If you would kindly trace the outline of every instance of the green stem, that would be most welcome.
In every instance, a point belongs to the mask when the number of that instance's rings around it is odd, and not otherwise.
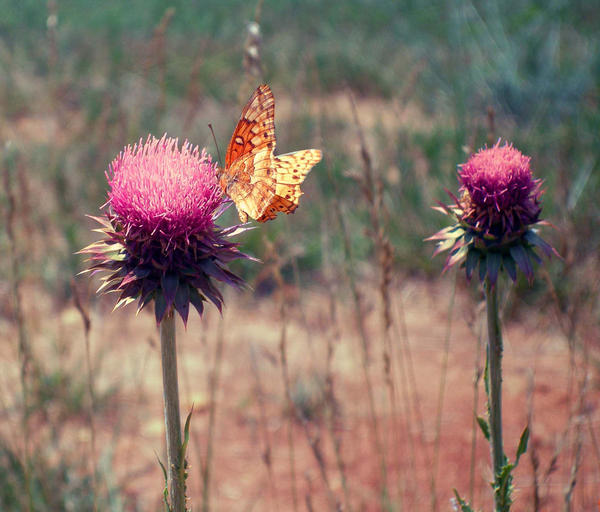
[[[502,359],[503,347],[498,309],[497,292],[497,286],[493,286],[486,280],[486,297],[488,332],[488,377],[489,381],[488,404],[492,459],[494,474],[494,482],[497,483],[505,460],[502,437],[502,399],[501,395],[502,375],[501,363]],[[504,512],[509,510],[502,497],[502,493],[495,489],[495,512]]]
[[[182,479],[180,470],[183,463],[181,456],[182,436],[180,414],[177,371],[175,320],[172,310],[164,318],[160,324],[161,352],[163,380],[163,391],[166,432],[168,466],[167,470],[171,512],[185,512],[185,483]]]

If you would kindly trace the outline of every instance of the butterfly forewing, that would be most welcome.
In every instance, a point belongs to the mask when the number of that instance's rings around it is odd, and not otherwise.
[[[273,94],[267,85],[261,85],[256,90],[244,108],[229,144],[226,155],[226,169],[230,167],[235,160],[242,156],[267,147],[273,152],[275,147],[274,102]]]

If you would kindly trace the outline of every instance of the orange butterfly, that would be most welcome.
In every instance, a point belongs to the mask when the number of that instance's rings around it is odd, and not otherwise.
[[[321,160],[321,150],[311,149],[275,156],[274,97],[268,85],[261,85],[256,89],[243,110],[228,147],[225,160],[225,169],[220,172],[219,183],[225,194],[235,202],[241,222],[247,222],[248,216],[261,223],[275,218],[278,212],[293,213],[298,206],[298,202],[301,195],[300,185],[312,167]]]

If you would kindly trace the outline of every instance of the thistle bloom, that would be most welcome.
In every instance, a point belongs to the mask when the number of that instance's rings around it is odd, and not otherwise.
[[[96,230],[103,234],[104,238],[80,251],[90,255],[90,272],[105,271],[104,282],[98,291],[117,292],[119,296],[115,309],[138,299],[138,312],[154,299],[156,320],[159,324],[166,313],[174,308],[186,324],[190,303],[202,314],[205,301],[209,300],[221,310],[223,298],[212,279],[239,287],[244,282],[225,267],[227,263],[238,258],[247,258],[233,242],[228,241],[229,236],[239,231],[239,225],[221,229],[214,221],[227,207],[218,184],[216,174],[217,167],[208,154],[187,142],[179,149],[177,140],[164,136],[159,139],[149,136],[144,144],[141,139],[135,146],[127,146],[111,164],[106,174],[110,188],[105,214],[101,217],[92,217],[103,226]]]
[[[459,167],[458,172],[460,199],[448,192],[456,203],[449,205],[439,204],[439,210],[455,219],[455,224],[440,231],[428,239],[439,241],[435,254],[446,250],[450,251],[444,270],[466,259],[466,275],[469,280],[477,266],[481,282],[487,277],[494,286],[499,272],[503,267],[514,282],[518,267],[530,281],[533,276],[533,262],[541,261],[534,248],[539,248],[548,256],[557,252],[537,235],[533,226],[542,223],[539,218],[542,181],[533,177],[530,165],[530,157],[524,155],[510,144],[501,145],[499,140],[493,147],[480,150]]]

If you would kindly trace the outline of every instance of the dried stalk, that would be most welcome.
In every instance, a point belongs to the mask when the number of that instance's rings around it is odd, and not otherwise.
[[[90,432],[90,453],[89,460],[91,465],[92,487],[93,492],[92,499],[93,510],[97,512],[97,506],[98,488],[96,438],[96,434],[94,418],[96,407],[96,403],[94,387],[94,373],[92,368],[90,342],[91,320],[88,312],[81,299],[79,290],[74,280],[71,280],[71,288],[73,295],[74,304],[81,316],[84,328],[84,334],[86,361],[86,367],[88,390],[89,399],[88,416],[88,425]]]
[[[29,512],[34,510],[33,499],[30,448],[29,407],[29,377],[33,364],[33,358],[26,331],[21,294],[21,266],[23,256],[19,252],[16,235],[16,221],[17,213],[16,200],[12,189],[10,173],[14,163],[15,156],[8,143],[5,147],[6,153],[3,164],[3,183],[6,196],[6,228],[11,266],[13,306],[15,323],[18,331],[18,351],[20,363],[20,379],[22,402],[21,428],[23,437],[23,460],[25,491],[25,511]]]
[[[205,459],[200,459],[201,466],[203,487],[202,508],[203,512],[208,512],[210,509],[210,484],[212,465],[212,461],[216,415],[217,404],[216,395],[219,386],[220,378],[220,372],[223,358],[224,340],[224,320],[222,317],[219,324],[217,336],[213,368],[208,379],[210,397],[209,408],[208,428]]]
[[[445,394],[448,364],[452,322],[454,311],[455,298],[457,279],[457,273],[455,273],[455,278],[453,284],[448,310],[441,369],[438,393],[438,400],[436,413],[433,462],[431,474],[431,508],[433,512],[438,511],[437,480],[437,476],[439,464],[439,459],[441,432],[442,417]]]
[[[271,442],[268,428],[264,392],[261,384],[255,345],[250,345],[251,365],[252,371],[255,381],[255,390],[254,395],[257,400],[259,411],[259,426],[262,434],[264,446],[262,455],[262,459],[267,471],[269,481],[269,485],[272,498],[275,502],[275,509],[279,510],[276,491],[275,487],[272,463],[272,453]]]

